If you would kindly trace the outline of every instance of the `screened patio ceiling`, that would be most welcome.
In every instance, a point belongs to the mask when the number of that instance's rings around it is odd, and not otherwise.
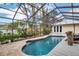
[[[38,23],[39,23],[43,20],[46,22],[44,23],[48,23],[52,24],[56,22],[58,22],[64,20],[68,20],[66,19],[71,20],[79,20],[79,4],[77,3],[16,3],[18,4],[14,3],[9,3],[11,4],[7,3],[2,3],[4,4],[0,4],[0,24],[11,23],[17,21],[17,20],[22,21],[34,21]]]

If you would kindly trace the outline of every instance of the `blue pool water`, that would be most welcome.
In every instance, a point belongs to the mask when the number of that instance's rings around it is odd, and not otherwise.
[[[61,40],[65,37],[59,37],[55,36],[57,37],[53,36],[49,36],[49,37],[39,40],[30,42],[29,44],[24,46],[22,50],[25,54],[37,56],[44,55],[48,54]]]

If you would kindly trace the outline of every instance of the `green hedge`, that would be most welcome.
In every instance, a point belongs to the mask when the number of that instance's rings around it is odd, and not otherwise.
[[[47,34],[51,33],[51,30],[48,28],[44,28],[43,30],[43,34]]]
[[[0,42],[4,42],[6,40],[11,40],[12,42],[16,40],[15,39],[21,38],[25,38],[35,36],[39,35],[40,33],[45,35],[50,33],[52,31],[50,29],[45,27],[44,29],[43,27],[43,31],[27,31],[29,32],[20,30],[16,33],[18,34],[13,34],[12,36],[12,33],[2,33],[0,30]]]
[[[12,35],[11,33],[3,33],[5,34],[0,35],[0,41],[3,42],[6,40],[9,40],[14,41],[15,39],[20,37],[20,35],[16,34]]]

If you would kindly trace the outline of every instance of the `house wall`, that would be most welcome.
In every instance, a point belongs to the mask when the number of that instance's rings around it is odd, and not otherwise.
[[[75,30],[76,34],[79,34],[79,24],[75,26]]]
[[[52,26],[52,32],[54,33],[58,33],[65,34],[65,32],[70,31],[74,32],[74,25],[72,24],[68,24],[66,25],[62,25],[62,32],[54,32],[54,26]],[[75,34],[79,34],[79,24],[75,24]],[[58,24],[58,26],[59,26],[59,25]]]

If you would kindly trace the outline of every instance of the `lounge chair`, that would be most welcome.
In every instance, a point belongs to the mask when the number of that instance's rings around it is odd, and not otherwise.
[[[74,35],[73,42],[75,43],[79,43],[79,35]]]

